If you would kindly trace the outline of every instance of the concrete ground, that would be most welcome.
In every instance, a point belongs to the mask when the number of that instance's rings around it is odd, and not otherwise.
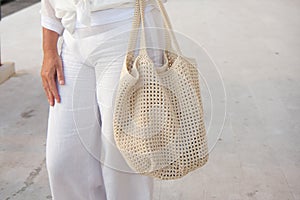
[[[1,11],[1,16],[2,18],[14,13],[22,9],[32,5],[38,2],[40,2],[40,0],[8,0],[4,1],[2,0]]]
[[[300,199],[300,122],[300,39],[300,2],[295,0],[227,1],[170,0],[166,6],[172,19],[174,29],[186,34],[205,47],[218,66],[224,81],[227,94],[227,116],[221,137],[210,155],[210,160],[204,167],[177,181],[155,181],[155,200],[296,200]],[[39,73],[42,59],[41,46],[41,33],[39,13],[39,3],[4,18],[1,24],[2,57],[4,61],[15,61],[17,74],[0,86],[0,199],[11,200],[36,200],[51,199],[45,166],[45,145],[48,105],[42,89]]]

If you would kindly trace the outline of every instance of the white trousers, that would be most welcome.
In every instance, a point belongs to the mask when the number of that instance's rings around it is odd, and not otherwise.
[[[115,93],[127,48],[132,19],[126,20],[109,24],[77,29],[73,35],[64,32],[61,55],[65,79],[65,85],[58,87],[61,98],[61,103],[56,103],[54,107],[50,107],[49,116],[46,149],[46,163],[53,200],[151,200],[153,196],[153,179],[133,172],[128,166],[116,147],[113,136],[113,105]],[[162,19],[159,12],[156,8],[145,14],[145,27],[162,27]],[[154,31],[146,32],[147,42],[151,45],[156,44],[163,45],[163,35]],[[162,64],[162,55],[160,51],[150,50],[149,54],[157,65]]]

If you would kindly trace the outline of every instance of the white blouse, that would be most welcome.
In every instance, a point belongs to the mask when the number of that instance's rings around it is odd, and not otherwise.
[[[41,25],[46,28],[56,32],[60,35],[62,35],[63,31],[66,30],[73,34],[75,28],[97,25],[110,23],[126,19],[133,17],[134,13],[135,0],[72,0],[41,0],[41,7],[40,11],[41,17]],[[146,0],[147,5],[144,12],[147,12],[154,8],[155,2],[157,0]],[[167,0],[159,0],[166,4]]]

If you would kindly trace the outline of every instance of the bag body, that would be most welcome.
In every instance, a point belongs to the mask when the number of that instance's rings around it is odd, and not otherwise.
[[[202,166],[207,162],[209,157],[203,109],[200,90],[200,83],[198,74],[197,65],[194,59],[185,57],[181,53],[165,10],[162,4],[159,0],[156,1],[160,10],[163,15],[166,28],[166,48],[163,53],[165,63],[160,67],[155,67],[153,62],[147,53],[146,47],[143,14],[145,4],[144,0],[137,0],[135,10],[135,18],[128,48],[128,52],[125,58],[116,95],[113,120],[114,136],[117,146],[131,168],[135,171],[141,174],[165,180],[177,179]],[[141,32],[141,37],[139,54],[134,58],[133,48],[135,44],[137,36],[137,29],[141,23],[142,27]],[[176,47],[176,51],[174,53],[171,46],[171,36]]]

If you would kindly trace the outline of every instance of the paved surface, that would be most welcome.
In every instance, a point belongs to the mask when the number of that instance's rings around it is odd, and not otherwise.
[[[211,153],[209,163],[199,170],[180,180],[164,182],[156,182],[155,200],[300,200],[300,137],[299,133],[300,105],[300,68],[300,39],[300,2],[292,0],[280,1],[281,0],[243,1],[234,0],[230,1],[171,0],[167,5],[175,29],[186,34],[205,47],[218,65],[226,86],[227,96],[227,117],[222,135],[217,144]],[[41,59],[41,36],[38,11],[40,4],[32,6],[3,19],[1,30],[3,60],[16,62],[17,75],[0,86],[0,195],[0,199],[40,200],[51,199],[45,167],[44,145],[46,134],[48,105],[42,90],[39,74]]]
[[[1,16],[2,18],[14,13],[18,11],[34,4],[38,2],[40,2],[40,0],[7,0],[2,2],[5,4],[1,5]]]

